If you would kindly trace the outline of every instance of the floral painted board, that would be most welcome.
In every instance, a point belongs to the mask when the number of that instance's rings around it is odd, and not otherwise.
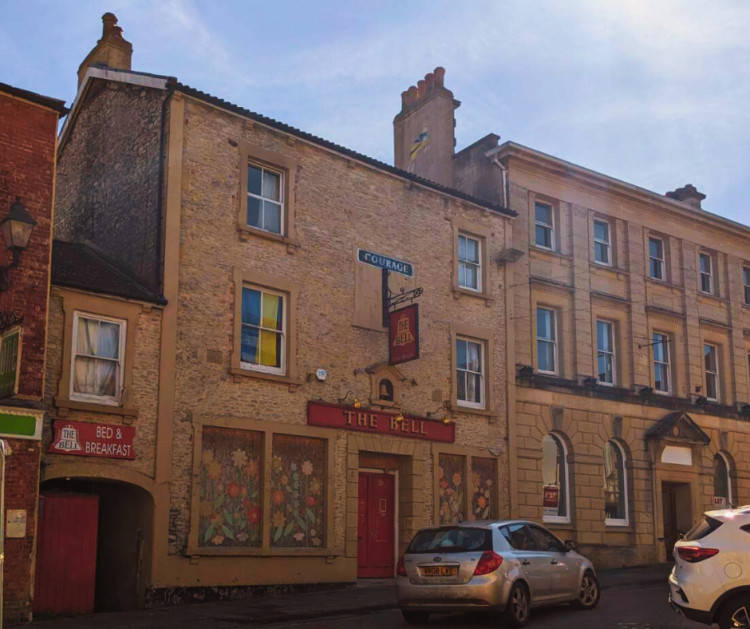
[[[472,495],[470,520],[497,519],[496,490],[495,484],[497,476],[497,460],[493,458],[472,457],[471,462],[472,469],[471,482],[471,491]]]
[[[459,522],[465,520],[465,498],[466,492],[465,467],[465,457],[460,455],[441,454],[439,456],[439,493],[438,498],[439,520],[441,524]]]
[[[198,542],[201,547],[260,547],[262,540],[262,503],[263,435],[259,432],[204,426],[202,436],[200,478],[199,529]]]
[[[271,547],[324,547],[326,543],[326,475],[327,461],[325,440],[291,435],[274,434],[272,446],[271,481]]]

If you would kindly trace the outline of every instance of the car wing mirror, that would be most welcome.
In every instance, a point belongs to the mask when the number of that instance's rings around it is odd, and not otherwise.
[[[571,540],[566,540],[564,544],[565,544],[565,550],[569,552],[570,551],[574,551],[578,548],[575,542]]]

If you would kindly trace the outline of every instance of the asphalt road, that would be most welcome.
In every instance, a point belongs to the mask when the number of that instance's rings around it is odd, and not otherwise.
[[[670,609],[667,603],[668,588],[662,585],[642,587],[630,587],[603,591],[600,605],[593,611],[580,611],[564,606],[534,610],[527,629],[699,629],[708,627],[684,619]],[[277,624],[273,627],[315,629],[371,629],[413,627],[404,622],[398,609],[361,615],[353,615]],[[437,615],[425,626],[443,629],[476,629],[502,626],[493,618],[476,615]]]

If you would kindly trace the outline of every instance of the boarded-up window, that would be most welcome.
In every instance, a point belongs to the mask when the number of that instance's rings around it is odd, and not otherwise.
[[[326,543],[326,506],[325,502],[326,488],[326,441],[321,439],[277,434],[273,436],[271,471],[271,512],[270,517],[271,547],[324,547]]]
[[[201,483],[199,511],[199,545],[210,547],[260,547],[262,540],[262,470],[263,434],[258,432],[205,426],[203,430],[200,475]]]
[[[472,471],[472,498],[470,519],[480,520],[485,519],[497,519],[496,490],[497,460],[493,458],[472,457],[471,461]]]
[[[439,520],[440,524],[459,522],[465,520],[465,501],[466,491],[465,466],[465,457],[460,455],[441,454],[439,456],[439,489],[438,498]]]
[[[0,397],[4,397],[14,395],[17,391],[17,371],[19,354],[20,334],[20,330],[15,330],[2,336],[2,344],[0,348]]]

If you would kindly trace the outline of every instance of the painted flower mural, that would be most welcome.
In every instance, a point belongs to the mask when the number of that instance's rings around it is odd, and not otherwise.
[[[460,522],[465,519],[464,514],[464,501],[466,493],[465,470],[465,457],[458,455],[439,454],[439,477],[438,482],[439,486],[438,501],[439,520],[440,524]]]
[[[199,533],[199,545],[205,547],[256,547],[261,546],[262,484],[260,471],[262,467],[262,433],[206,426],[203,429],[200,476]]]
[[[472,482],[471,486],[472,496],[470,519],[476,520],[497,518],[497,512],[495,494],[495,481],[497,474],[497,459],[472,457],[471,461],[472,471]]]
[[[272,440],[271,499],[273,511],[271,526],[271,545],[275,547],[320,547],[325,545],[326,518],[324,489],[326,485],[326,445],[324,440],[288,435],[275,434]]]

